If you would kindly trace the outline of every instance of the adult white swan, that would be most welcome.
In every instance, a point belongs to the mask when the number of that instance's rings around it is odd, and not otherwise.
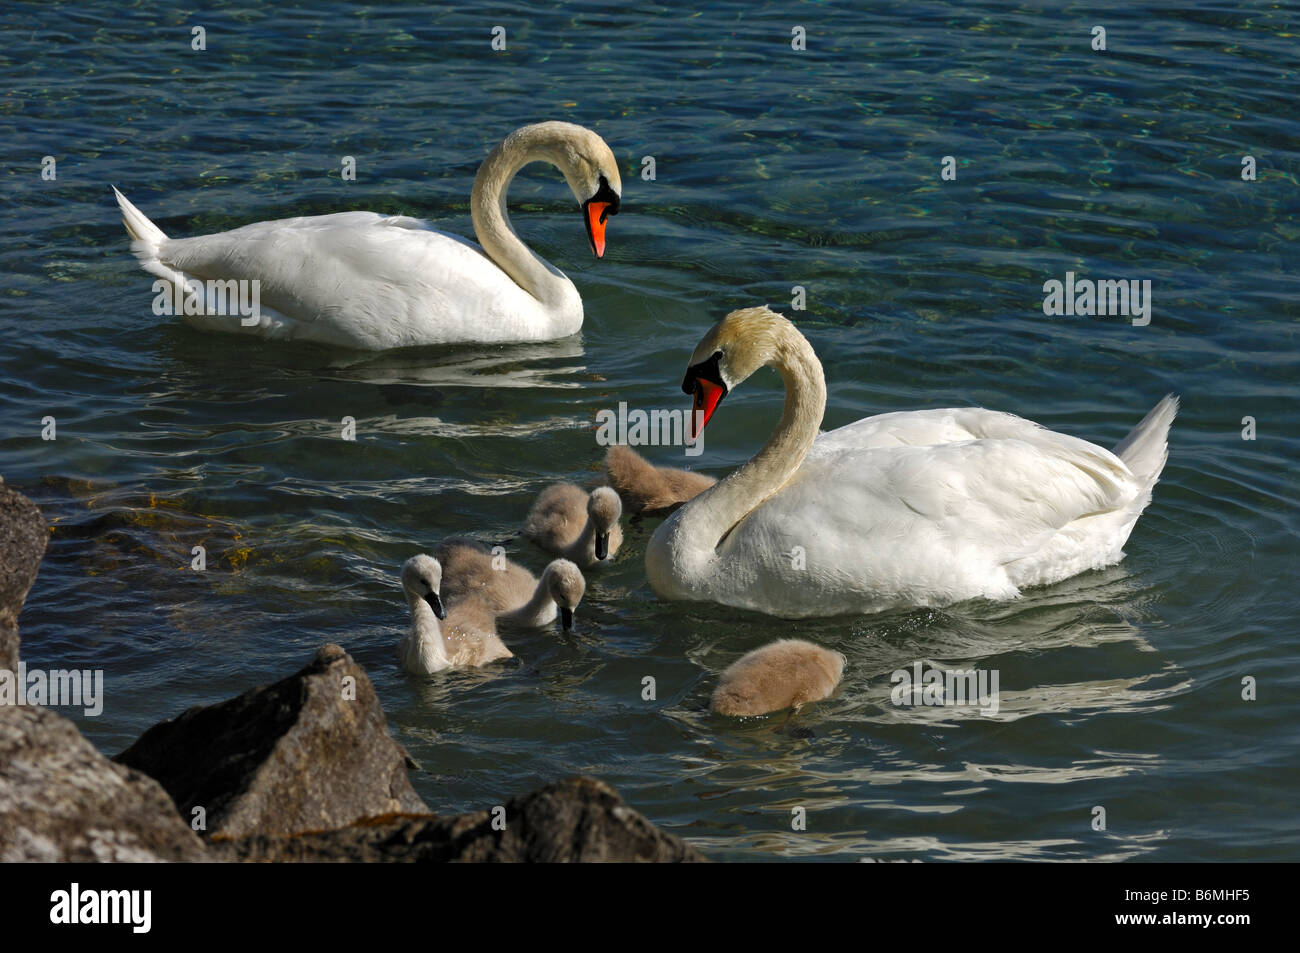
[[[788,320],[764,307],[734,311],[708,331],[693,354],[682,388],[694,397],[692,436],[711,418],[723,397],[762,366],[775,366],[785,381],[784,415],[771,438],[753,459],[687,503],[657,529],[646,551],[648,577],[657,594],[668,599],[711,601],[790,618],[868,612],[902,606],[940,606],[972,598],[1011,599],[1027,586],[1051,583],[1083,571],[1115,563],[1167,459],[1167,434],[1177,409],[1177,398],[1166,396],[1112,452],[1006,413],[970,408],[886,413],[819,435],[827,395],[822,367],[809,343]]]
[[[373,350],[415,345],[544,341],[576,334],[584,320],[581,298],[570,280],[520,241],[507,217],[506,190],[518,170],[536,160],[558,166],[580,204],[593,253],[604,255],[606,218],[620,209],[621,182],[616,161],[606,142],[590,130],[566,122],[544,122],[516,130],[489,154],[477,173],[471,198],[471,213],[479,246],[458,236],[432,230],[420,219],[358,211],[260,222],[229,231],[184,239],[169,238],[114,188],[134,252],[145,271],[167,282],[159,296],[180,288],[180,304],[194,281],[203,282],[203,295],[192,294],[183,318],[194,327]],[[216,298],[238,288],[233,281],[258,282],[256,321]]]

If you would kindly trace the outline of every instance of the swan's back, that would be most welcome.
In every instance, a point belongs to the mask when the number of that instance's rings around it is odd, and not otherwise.
[[[605,462],[609,485],[616,491],[629,511],[653,514],[667,511],[690,500],[717,482],[715,478],[686,470],[652,465],[633,449],[624,445],[615,445],[607,451]]]
[[[546,488],[538,497],[525,520],[524,535],[552,551],[565,550],[577,541],[587,523],[588,493],[574,483],[560,483]]]
[[[840,681],[845,661],[843,655],[802,640],[783,639],[747,653],[725,670],[711,700],[712,711],[731,716],[753,716],[793,708],[829,697]]]
[[[447,656],[453,666],[481,666],[513,655],[498,636],[496,628],[496,613],[481,597],[473,596],[461,600],[450,609],[442,627]]]
[[[532,598],[537,586],[537,579],[527,570],[502,555],[495,556],[488,548],[474,540],[454,538],[443,541],[433,552],[443,567],[441,596],[449,609],[465,600],[475,599],[496,613],[508,612],[524,605]],[[503,568],[493,568],[495,559]]]

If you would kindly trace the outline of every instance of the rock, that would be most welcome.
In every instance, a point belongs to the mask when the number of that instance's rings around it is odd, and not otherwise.
[[[0,862],[127,862],[200,861],[208,858],[203,843],[181,819],[166,792],[156,782],[137,771],[114,764],[99,754],[70,721],[43,707],[0,705]],[[0,483],[0,669],[17,670],[19,645],[17,619],[47,546],[47,526],[38,508],[31,501]]]
[[[153,780],[136,771],[115,764],[99,754],[70,721],[44,707],[4,706],[0,708],[0,862],[132,862],[201,861],[208,858],[204,844],[182,820],[167,793]]]
[[[28,499],[0,483],[0,669],[17,670],[19,636],[17,620],[27,594],[36,577],[46,546],[48,534],[45,522],[38,508]]]
[[[194,817],[194,808],[204,808],[208,836],[241,837],[253,834],[289,834],[338,828],[372,816],[398,813],[429,814],[406,776],[406,751],[390,737],[385,717],[369,678],[340,646],[323,645],[310,665],[291,677],[212,706],[195,707],[146,731],[132,746],[113,759],[155,778],[174,799],[184,819]]]
[[[309,833],[291,837],[262,835],[236,840],[212,840],[214,854],[226,861],[297,862],[705,862],[707,858],[673,834],[661,831],[629,806],[606,784],[590,777],[576,777],[512,799],[505,804],[505,830],[493,829],[493,812],[484,811],[452,817],[402,816],[376,818],[335,831]]]

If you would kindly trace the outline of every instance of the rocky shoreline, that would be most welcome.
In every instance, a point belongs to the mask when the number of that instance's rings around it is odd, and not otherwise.
[[[97,751],[71,721],[45,707],[0,703],[0,862],[700,862],[707,858],[676,836],[659,830],[603,783],[590,777],[572,778],[511,799],[496,808],[454,816],[436,816],[428,810],[408,780],[409,755],[389,734],[382,707],[366,672],[338,645],[326,644],[303,669],[272,685],[253,688],[231,700],[190,709],[151,728],[111,761]],[[18,672],[18,616],[43,558],[49,531],[36,504],[0,483],[0,671]]]

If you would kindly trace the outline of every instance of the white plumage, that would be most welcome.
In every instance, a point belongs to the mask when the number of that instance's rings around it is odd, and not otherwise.
[[[581,298],[569,278],[520,242],[506,216],[505,192],[517,171],[531,161],[547,161],[560,167],[584,210],[598,197],[621,189],[615,159],[601,137],[579,126],[551,121],[518,129],[487,157],[476,179],[470,204],[480,245],[433,229],[419,219],[358,211],[254,223],[225,232],[188,238],[169,238],[114,188],[133,249],[144,271],[175,285],[189,280],[259,281],[260,315],[257,324],[243,327],[238,313],[185,315],[186,322],[199,328],[373,350],[419,345],[471,342],[493,343],[552,340],[576,333],[584,320]],[[598,224],[603,250],[603,218]]]
[[[1166,460],[1166,436],[1177,409],[1176,397],[1166,397],[1113,452],[1006,413],[970,408],[891,413],[867,418],[825,434],[817,433],[826,400],[821,365],[804,337],[781,316],[762,308],[734,312],[709,331],[692,358],[693,371],[721,350],[720,375],[729,389],[762,365],[774,364],[787,380],[786,413],[771,440],[751,462],[686,504],[658,528],[647,549],[647,570],[654,590],[666,598],[714,601],[789,618],[876,611],[899,606],[941,606],[972,598],[1012,599],[1025,587],[1049,583],[1116,562]]]

